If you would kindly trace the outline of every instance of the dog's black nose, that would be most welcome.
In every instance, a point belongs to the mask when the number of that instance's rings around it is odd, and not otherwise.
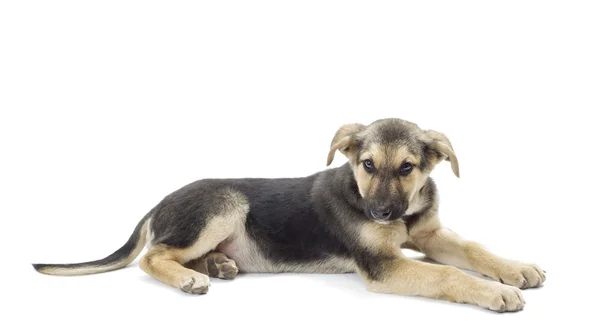
[[[383,220],[387,219],[391,216],[392,212],[390,208],[388,207],[383,206],[379,206],[370,210],[370,212],[374,219],[379,220]]]

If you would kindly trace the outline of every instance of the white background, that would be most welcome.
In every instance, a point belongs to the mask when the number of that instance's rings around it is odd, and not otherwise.
[[[597,265],[598,143],[596,116],[600,110],[600,11],[596,1],[469,1],[370,2],[320,1],[228,1],[194,2],[118,1],[3,1],[0,7],[1,264],[2,334],[40,332],[66,334],[121,332],[182,334],[355,333],[360,334],[457,332],[518,334],[548,330],[597,331],[598,285]],[[441,218],[448,227],[506,257],[537,263],[548,272],[545,287],[523,292],[528,304],[522,312],[501,315],[471,306],[367,292],[358,275],[241,275],[233,281],[214,280],[208,295],[190,296],[155,281],[133,264],[121,271],[82,277],[53,277],[36,274],[29,263],[85,261],[105,257],[123,244],[141,217],[168,193],[192,181],[208,177],[282,177],[305,176],[324,169],[329,142],[340,124],[355,122],[368,123],[383,117],[399,117],[448,134],[461,162],[461,180],[454,177],[447,162],[433,172],[441,194]],[[344,163],[340,154],[333,165]]]

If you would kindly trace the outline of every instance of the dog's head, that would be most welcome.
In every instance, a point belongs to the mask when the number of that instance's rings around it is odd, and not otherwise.
[[[367,126],[360,124],[350,124],[342,126],[336,133],[332,141],[326,165],[330,165],[337,150],[344,154],[348,159],[358,186],[359,192],[363,199],[365,215],[370,218],[381,223],[385,223],[396,220],[406,214],[412,202],[416,200],[416,195],[426,183],[429,174],[436,165],[443,160],[449,160],[454,174],[459,178],[459,168],[457,159],[451,144],[447,137],[442,133],[430,130],[421,130],[416,124],[398,119],[382,119],[374,122]]]

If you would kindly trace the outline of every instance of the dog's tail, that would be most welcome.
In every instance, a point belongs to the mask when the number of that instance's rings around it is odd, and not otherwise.
[[[32,264],[35,270],[41,273],[50,275],[69,276],[92,274],[106,272],[122,268],[131,263],[141,252],[146,244],[149,227],[152,217],[150,212],[136,227],[129,239],[122,247],[110,255],[102,259],[88,262],[67,264]]]

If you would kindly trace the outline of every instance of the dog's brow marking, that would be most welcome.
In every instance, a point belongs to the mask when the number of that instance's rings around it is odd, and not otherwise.
[[[398,168],[406,161],[415,161],[415,157],[408,151],[406,147],[402,146],[398,148],[397,148],[393,156],[393,162],[394,168]]]
[[[359,160],[362,161],[366,160],[367,159],[372,159],[376,165],[376,163],[377,163],[374,158],[374,154],[370,151],[364,151],[366,152],[362,153]]]

